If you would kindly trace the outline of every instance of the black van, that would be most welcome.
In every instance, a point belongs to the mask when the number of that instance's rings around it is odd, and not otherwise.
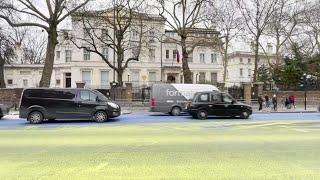
[[[191,114],[193,118],[204,119],[211,115],[215,116],[234,117],[238,117],[246,119],[252,114],[252,107],[248,105],[238,102],[234,99],[228,94],[219,92],[199,92],[201,93],[196,93],[194,97],[192,102],[188,105],[188,110],[190,114]]]
[[[34,88],[30,89],[25,89],[22,94],[20,102],[19,117],[22,118],[26,118],[30,123],[37,124],[42,122],[45,120],[64,119],[81,120],[79,119],[87,120],[89,119],[94,120],[99,123],[105,122],[109,118],[117,117],[121,115],[121,110],[120,106],[110,101],[101,93],[99,91],[86,89],[63,89],[41,88]]]

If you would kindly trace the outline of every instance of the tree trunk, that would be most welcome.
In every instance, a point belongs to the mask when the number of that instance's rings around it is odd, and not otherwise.
[[[254,50],[254,54],[255,58],[254,63],[254,70],[253,79],[253,83],[257,81],[258,70],[259,56],[259,37],[258,35],[255,39]]]
[[[0,58],[0,88],[6,88],[6,87],[4,76],[4,68],[5,60]]]
[[[223,83],[226,83],[227,70],[228,62],[228,48],[229,42],[228,38],[226,38],[226,42],[225,44],[226,46],[224,52],[224,70],[223,79]]]
[[[281,57],[280,56],[280,39],[278,38],[281,38],[277,36],[276,43],[276,61],[275,65],[276,67],[274,68],[278,68],[280,64]]]
[[[116,72],[117,72],[117,76],[118,84],[119,86],[123,86],[123,72],[125,72],[121,69],[122,70],[118,69]]]
[[[42,76],[40,82],[40,87],[49,87],[50,85],[51,78],[52,74],[54,61],[55,54],[55,50],[57,43],[58,45],[57,34],[57,27],[55,26],[53,27],[51,27],[48,33],[48,42],[46,51],[46,55],[44,67],[42,72]]]
[[[186,44],[186,38],[181,38],[182,54],[182,66],[184,79],[184,83],[188,84],[192,84],[193,83],[192,81],[191,72],[189,68],[188,61],[188,55],[189,55],[187,51]]]

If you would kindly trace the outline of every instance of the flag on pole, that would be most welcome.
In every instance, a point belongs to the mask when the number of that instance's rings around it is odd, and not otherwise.
[[[178,50],[177,49],[176,60],[178,64],[180,61],[180,55]]]

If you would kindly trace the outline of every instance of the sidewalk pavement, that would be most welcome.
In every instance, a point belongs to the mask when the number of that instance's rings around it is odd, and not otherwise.
[[[270,107],[268,108],[264,107],[260,112],[257,107],[253,107],[254,114],[255,113],[299,113],[297,112],[305,113],[318,112],[317,107],[313,106],[305,108],[307,109],[305,110],[306,109],[302,106],[299,106],[295,108],[288,109],[284,107],[280,107],[276,110],[278,111],[272,110],[274,109]]]

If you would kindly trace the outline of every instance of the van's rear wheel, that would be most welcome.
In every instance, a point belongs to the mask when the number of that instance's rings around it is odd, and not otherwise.
[[[31,111],[33,112],[29,113],[27,120],[32,124],[39,124],[43,122],[43,114],[41,112],[37,111]]]
[[[199,110],[197,114],[198,119],[204,120],[207,119],[208,114],[207,111],[203,110]]]
[[[170,113],[172,116],[179,116],[181,112],[181,108],[179,107],[173,107]]]
[[[99,123],[103,123],[103,122],[107,121],[108,117],[106,113],[107,112],[101,111],[99,111],[95,113],[94,118],[95,122]]]

